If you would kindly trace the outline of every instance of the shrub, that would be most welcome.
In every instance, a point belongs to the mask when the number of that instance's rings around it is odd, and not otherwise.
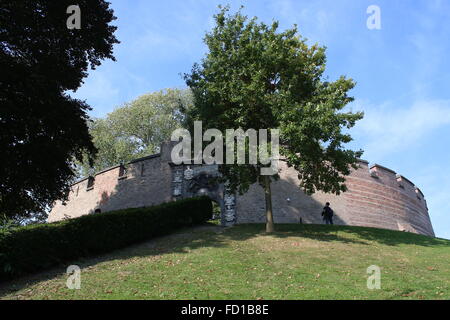
[[[9,279],[23,274],[38,271],[77,258],[103,253],[158,236],[164,235],[182,227],[201,223],[211,218],[212,214],[212,203],[207,197],[180,200],[151,207],[134,208],[83,216],[65,221],[0,230],[0,279]]]

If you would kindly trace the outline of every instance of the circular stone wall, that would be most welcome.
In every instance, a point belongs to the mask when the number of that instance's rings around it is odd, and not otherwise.
[[[370,167],[367,161],[360,160],[358,169],[352,171],[346,179],[347,191],[338,196],[319,192],[309,196],[303,193],[299,188],[299,182],[296,171],[292,168],[288,168],[284,162],[280,162],[280,180],[272,183],[272,196],[274,219],[276,223],[322,223],[321,211],[326,202],[330,202],[335,213],[334,220],[335,224],[364,226],[406,231],[434,236],[426,202],[423,194],[414,184],[404,177],[387,168],[376,164]],[[237,223],[261,223],[265,221],[264,200],[264,194],[262,188],[255,183],[246,194],[237,197],[236,209]]]

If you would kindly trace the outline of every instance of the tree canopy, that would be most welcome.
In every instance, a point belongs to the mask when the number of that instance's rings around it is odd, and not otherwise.
[[[67,0],[52,1],[42,0],[25,0],[23,1],[1,1],[0,10],[0,108],[0,214],[10,217],[19,216],[25,217],[34,212],[40,212],[67,193],[69,184],[75,173],[72,163],[73,158],[81,159],[84,153],[91,161],[96,150],[91,140],[87,125],[89,105],[82,101],[70,97],[66,91],[79,88],[89,69],[98,66],[103,59],[114,59],[112,52],[114,44],[119,42],[114,35],[116,27],[110,24],[115,18],[108,2],[101,0],[83,0],[77,1],[81,14],[81,29],[68,29],[66,21],[69,16],[65,11],[74,2]]]
[[[201,63],[193,66],[191,73],[184,77],[194,96],[194,107],[190,113],[191,120],[203,120],[203,128],[217,128],[223,132],[227,129],[280,129],[280,152],[289,166],[293,166],[298,171],[301,182],[300,186],[307,194],[319,190],[336,193],[346,190],[344,176],[349,174],[351,166],[355,166],[357,159],[363,152],[346,149],[344,145],[352,140],[346,129],[353,127],[355,122],[363,117],[362,113],[343,112],[343,108],[354,99],[347,94],[355,85],[352,79],[341,77],[334,82],[327,81],[324,75],[326,60],[325,48],[315,44],[309,46],[306,40],[299,35],[296,27],[280,32],[276,21],[270,25],[260,22],[255,18],[249,19],[239,11],[234,14],[228,14],[229,8],[225,6],[215,17],[215,27],[203,38],[209,50]],[[220,169],[223,175],[229,182],[232,189],[245,192],[251,184],[259,181],[264,187],[266,197],[267,231],[273,231],[270,184],[274,177],[260,175],[260,165],[221,165]]]
[[[85,176],[115,165],[128,162],[133,159],[159,152],[159,148],[162,142],[169,140],[173,130],[185,126],[186,111],[192,108],[192,95],[190,90],[172,89],[164,90],[143,95],[132,101],[116,109],[104,118],[94,119],[90,125],[90,133],[93,138],[93,142],[98,151],[93,167],[86,161],[78,164],[80,168],[80,175]]]

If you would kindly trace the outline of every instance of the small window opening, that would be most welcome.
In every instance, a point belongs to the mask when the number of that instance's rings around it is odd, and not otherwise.
[[[122,178],[126,178],[127,174],[127,167],[126,169],[125,165],[121,164],[119,168],[119,179]]]
[[[88,179],[87,186],[87,190],[92,190],[94,187],[95,178],[91,176],[89,176]]]

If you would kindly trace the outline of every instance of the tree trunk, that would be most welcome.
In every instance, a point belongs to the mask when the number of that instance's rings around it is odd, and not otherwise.
[[[263,177],[264,181],[265,202],[266,204],[266,233],[270,233],[274,232],[274,225],[272,207],[271,190],[270,185],[271,183],[270,176],[267,175]]]

